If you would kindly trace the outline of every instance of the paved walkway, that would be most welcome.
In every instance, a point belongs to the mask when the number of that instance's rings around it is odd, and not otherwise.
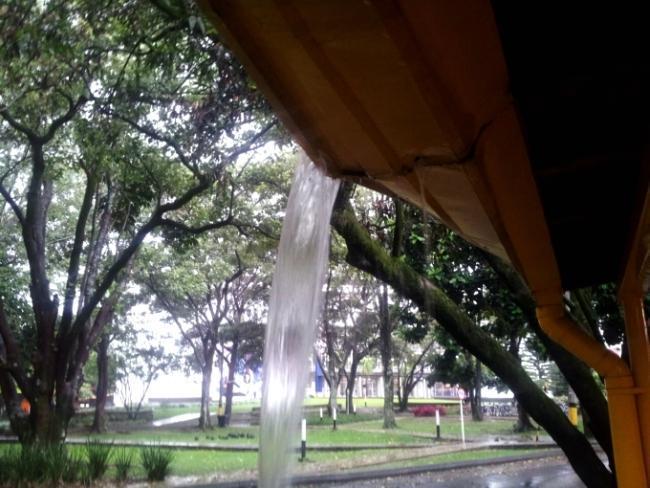
[[[182,414],[152,422],[153,427],[158,427],[167,426],[180,423],[199,419],[200,415],[199,413],[188,413],[186,414]]]
[[[152,427],[166,427],[170,426],[179,427],[196,427],[200,415],[197,411],[192,413],[182,414],[152,422]],[[230,427],[249,427],[259,425],[259,419],[254,415],[244,412],[233,412],[230,421]],[[213,425],[216,426],[218,421],[218,416],[212,413],[210,417]]]
[[[298,485],[306,487],[333,488],[467,488],[513,488],[517,487],[552,488],[584,488],[584,484],[573,471],[564,456],[554,456],[549,458],[524,461],[520,461],[488,466],[480,466],[474,465],[458,469],[440,470],[414,474],[407,474],[400,476],[390,476],[364,481],[357,480],[349,482],[323,483]]]

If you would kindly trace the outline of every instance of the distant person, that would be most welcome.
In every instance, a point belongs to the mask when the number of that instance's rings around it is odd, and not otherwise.
[[[20,405],[21,410],[25,415],[29,415],[31,410],[31,406],[29,401],[25,398],[23,398]]]

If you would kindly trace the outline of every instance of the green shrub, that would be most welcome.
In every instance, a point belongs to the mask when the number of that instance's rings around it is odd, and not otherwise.
[[[51,446],[19,446],[7,448],[3,451],[2,456],[0,474],[0,482],[15,485],[26,483],[47,483],[55,486],[61,481],[68,462],[68,455],[64,445],[53,445]]]
[[[64,483],[76,483],[78,480],[83,481],[87,476],[87,465],[81,453],[75,451],[68,453],[67,463],[66,463],[61,479]]]
[[[55,445],[40,449],[41,453],[42,471],[42,479],[54,485],[58,484],[61,480],[68,464],[69,460],[67,451],[64,445]],[[38,450],[38,447],[33,448]]]
[[[121,448],[121,449],[115,452],[113,457],[116,470],[116,480],[119,482],[123,482],[127,480],[129,472],[131,468],[133,460],[133,451],[125,448]]]
[[[88,475],[91,480],[97,480],[102,478],[108,468],[112,449],[112,444],[106,444],[92,443],[88,440],[85,447],[88,464],[87,466],[88,470]]]
[[[44,451],[48,448],[41,449],[35,446],[26,445],[21,448],[19,453],[14,460],[14,474],[16,481],[31,482],[38,483],[46,480],[46,456]],[[54,467],[47,471],[54,471]]]
[[[20,453],[15,446],[5,446],[0,452],[0,485],[6,485],[10,486],[16,484],[16,479],[15,466]]]
[[[69,452],[64,445],[44,446],[40,445],[30,446],[14,446],[8,446],[0,450],[0,486],[30,486],[34,485],[53,486],[58,486],[62,483],[75,483],[80,481],[84,484],[90,484],[90,479],[86,462],[81,455],[74,452]]]
[[[152,445],[141,448],[140,453],[142,465],[147,475],[147,479],[150,481],[163,481],[170,472],[170,465],[174,456],[174,452],[170,449],[164,448],[153,443]]]

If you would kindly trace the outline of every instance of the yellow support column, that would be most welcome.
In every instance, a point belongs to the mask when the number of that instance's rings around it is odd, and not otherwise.
[[[557,298],[546,305],[538,298],[542,303],[536,311],[541,327],[549,337],[589,365],[605,378],[608,400],[608,406],[618,488],[636,488],[648,486],[644,461],[639,414],[635,397],[636,389],[635,380],[626,363],[619,357],[586,333],[566,315],[561,299]]]
[[[647,331],[643,305],[643,298],[641,292],[636,293],[630,292],[621,292],[620,299],[624,309],[626,335],[628,343],[629,360],[635,384],[636,401],[643,446],[646,473],[650,473],[650,363]]]
[[[638,418],[638,412],[634,395],[634,381],[632,376],[614,376],[605,378],[608,401],[608,407],[615,463],[618,488],[632,488],[648,486],[646,477]]]

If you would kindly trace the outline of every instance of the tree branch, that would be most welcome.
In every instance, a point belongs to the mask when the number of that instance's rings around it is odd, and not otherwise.
[[[30,142],[30,143],[38,140],[39,138],[37,134],[31,129],[18,121],[10,114],[6,108],[0,109],[0,116],[13,128],[17,131],[25,135]]]
[[[4,186],[0,180],[0,193],[11,208],[15,215],[21,227],[23,227],[25,219],[21,208],[13,198],[9,192]]]
[[[45,134],[38,138],[39,144],[46,144],[53,138],[59,128],[72,119],[82,105],[86,103],[88,99],[84,94],[75,101],[65,93],[60,92],[60,94],[68,100],[69,106],[68,110],[61,116],[53,120]]]
[[[196,227],[191,227],[181,222],[166,218],[162,218],[160,221],[160,226],[179,230],[185,233],[193,235],[198,235],[206,232],[212,230],[220,229],[229,225],[233,225],[233,220],[230,216],[224,220],[223,220]]]
[[[154,281],[153,276],[149,273],[149,278],[146,282],[146,284],[160,302],[165,310],[170,316],[176,325],[184,340],[190,345],[197,363],[202,367],[204,363],[200,352],[191,337],[187,333],[183,327],[174,309],[163,294],[161,290],[159,290]]]
[[[62,316],[60,326],[62,335],[65,335],[72,320],[73,312],[73,306],[76,293],[76,289],[79,272],[80,260],[86,233],[85,232],[87,222],[92,206],[96,185],[95,177],[87,174],[87,179],[85,191],[76,225],[75,234],[68,267],[67,278]]]
[[[106,109],[107,112],[114,117],[126,123],[148,137],[152,139],[163,143],[170,147],[176,154],[181,164],[185,167],[196,177],[200,179],[202,176],[198,168],[183,151],[177,141],[169,137],[162,135],[152,128],[144,126],[129,118],[110,109]]]

